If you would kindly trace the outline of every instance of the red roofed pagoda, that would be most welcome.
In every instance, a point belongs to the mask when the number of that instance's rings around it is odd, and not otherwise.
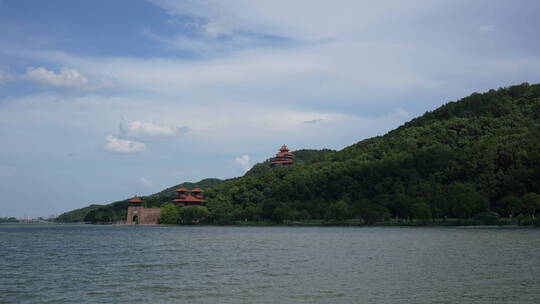
[[[128,201],[131,204],[129,205],[136,206],[140,206],[142,202],[142,201],[138,196],[134,196],[133,198]]]
[[[281,167],[290,165],[294,163],[294,155],[291,151],[290,153],[288,148],[286,145],[282,145],[281,149],[280,147],[280,152],[277,153],[275,158],[271,161],[271,167],[273,168],[277,167]]]
[[[189,190],[180,186],[181,187],[175,190],[177,193],[176,198],[171,202],[177,203],[181,203],[185,206],[200,206],[205,204],[207,200],[204,200],[203,191],[203,190],[197,187],[195,189]]]

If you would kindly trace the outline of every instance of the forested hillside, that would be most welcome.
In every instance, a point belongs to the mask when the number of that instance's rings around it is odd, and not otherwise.
[[[208,191],[210,210],[215,221],[226,221],[246,218],[251,220],[268,219],[279,221],[286,219],[328,218],[339,219],[362,217],[368,222],[386,217],[408,218],[447,217],[468,218],[489,210],[504,216],[535,213],[539,209],[540,176],[540,85],[524,84],[480,94],[476,93],[457,102],[451,102],[410,122],[383,136],[367,139],[328,156],[320,161],[270,170],[256,177],[248,176],[220,184]]]
[[[70,211],[62,214],[55,219],[56,222],[67,223],[83,222],[86,215],[93,210],[95,210],[103,207],[103,205],[93,204],[86,207],[81,208]]]
[[[540,207],[540,85],[523,84],[481,94],[475,93],[456,102],[452,102],[409,122],[385,135],[364,140],[337,152],[327,151],[289,167],[270,169],[266,162],[256,166],[244,176],[209,185],[207,191],[209,216],[204,220],[215,223],[225,223],[242,220],[256,221],[267,220],[278,222],[285,220],[327,219],[338,220],[361,218],[367,223],[389,218],[469,218],[477,216],[498,214],[505,217],[534,215]],[[108,208],[114,212],[113,217],[104,209],[93,210],[86,217],[87,221],[98,222],[119,217],[126,207],[125,201]],[[171,188],[158,195],[142,199],[149,205],[160,203],[174,195]]]

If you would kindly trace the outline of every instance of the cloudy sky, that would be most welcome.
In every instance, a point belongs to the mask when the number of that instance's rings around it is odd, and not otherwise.
[[[0,216],[45,216],[96,203],[105,203],[138,194],[147,195],[183,181],[195,181],[207,177],[227,178],[240,175],[252,165],[273,155],[281,144],[288,144],[292,149],[311,148],[339,149],[368,137],[383,134],[414,117],[471,93],[525,82],[540,83],[540,1],[458,1],[421,1],[209,0],[126,0],[60,1],[0,0]]]

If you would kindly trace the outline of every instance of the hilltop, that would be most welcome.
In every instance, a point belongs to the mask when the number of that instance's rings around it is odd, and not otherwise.
[[[364,140],[338,151],[305,152],[311,156],[288,167],[269,170],[267,161],[256,165],[242,177],[216,182],[206,186],[210,222],[223,223],[241,220],[257,221],[268,220],[279,222],[286,220],[326,219],[338,220],[361,218],[368,223],[387,218],[469,218],[489,212],[503,216],[534,215],[540,206],[540,85],[522,84],[483,93],[475,93],[458,101],[448,103],[411,121],[384,135]],[[127,205],[122,201],[90,211],[85,219],[91,222],[105,222],[121,218]],[[148,205],[158,205],[173,196],[172,187],[142,200]]]
[[[327,149],[318,150],[310,149],[302,149],[294,151],[294,156],[295,164],[299,164],[307,162],[316,162],[321,160],[328,155],[336,152],[335,150]],[[265,173],[271,169],[270,164],[272,158],[268,158],[263,162],[255,164],[244,176],[257,176]]]

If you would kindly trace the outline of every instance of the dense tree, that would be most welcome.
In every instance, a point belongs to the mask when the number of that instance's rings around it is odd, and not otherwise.
[[[513,195],[509,195],[502,198],[500,204],[504,209],[509,216],[512,217],[519,214],[523,209],[524,205],[523,204],[523,200],[521,199],[517,196]]]
[[[412,204],[411,208],[412,216],[417,219],[421,220],[424,222],[430,219],[432,215],[430,206],[426,203],[421,201],[416,203]]]
[[[181,209],[181,214],[182,222],[185,224],[190,224],[203,223],[209,218],[210,214],[207,208],[206,207],[198,206],[186,206]]]
[[[337,201],[339,202],[332,203],[329,205],[326,211],[325,218],[328,220],[343,220],[349,218],[350,216],[349,208],[346,202],[342,201]]]
[[[483,211],[485,212],[481,212],[475,215],[475,218],[482,221],[485,224],[491,225],[496,224],[500,217],[501,216],[497,213],[492,211]]]
[[[469,218],[473,216],[473,215],[486,209],[486,199],[475,189],[473,185],[469,184],[458,183],[454,183],[448,187],[447,197],[448,205],[450,208],[450,215],[459,218]]]
[[[354,211],[358,217],[362,218],[365,224],[373,224],[377,221],[387,219],[390,215],[389,210],[383,206],[369,202],[369,201],[364,199],[359,201],[355,202],[353,208]]]
[[[159,223],[162,224],[176,224],[180,223],[182,219],[181,216],[181,208],[179,208],[173,204],[171,203],[166,203],[161,206],[160,211]]]
[[[208,202],[208,209],[211,214],[209,220],[214,223],[227,223],[232,221],[233,219],[234,210],[239,207],[232,204],[229,198],[222,194],[218,194],[215,198]]]
[[[366,139],[339,151],[322,151],[305,150],[296,152],[299,161],[288,167],[270,169],[268,161],[257,165],[244,176],[223,181],[211,180],[206,184],[209,216],[207,220],[214,223],[267,220],[278,222],[302,219],[333,219],[362,218],[368,224],[390,217],[401,219],[414,218],[470,218],[488,210],[504,216],[523,214],[532,215],[539,210],[537,194],[540,190],[540,85],[524,84],[491,91],[482,94],[476,93],[427,113],[382,136]],[[116,221],[126,214],[127,203],[118,202],[89,212],[85,219],[92,222]],[[147,205],[158,206],[173,199],[174,193],[171,187],[155,195],[142,198]]]
[[[0,223],[14,223],[19,221],[14,217],[0,217]]]
[[[529,192],[524,195],[523,200],[523,210],[530,216],[534,218],[536,214],[536,213],[540,208],[540,195],[536,193],[532,192]]]

